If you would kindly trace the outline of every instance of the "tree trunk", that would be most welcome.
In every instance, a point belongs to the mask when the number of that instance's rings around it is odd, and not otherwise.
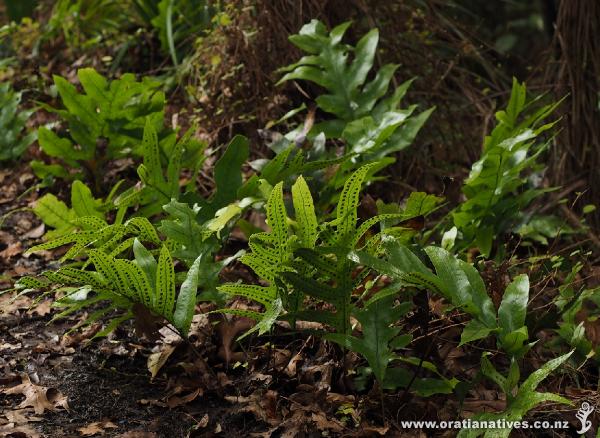
[[[564,121],[562,130],[556,139],[551,166],[554,182],[565,185],[574,180],[583,178],[587,183],[587,189],[578,202],[576,209],[580,210],[582,206],[589,203],[600,204],[600,112],[599,108],[600,88],[600,39],[598,33],[600,29],[600,2],[596,0],[562,0],[559,5],[555,35],[555,42],[558,53],[558,60],[552,77],[556,79],[555,89],[559,98],[566,97],[560,111]],[[600,224],[600,210],[596,210],[591,221],[596,227]]]

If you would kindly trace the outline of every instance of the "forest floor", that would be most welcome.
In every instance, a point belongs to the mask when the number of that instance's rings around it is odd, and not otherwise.
[[[463,346],[460,335],[468,320],[463,308],[448,307],[446,299],[424,291],[413,291],[414,306],[402,321],[402,329],[414,337],[401,364],[412,373],[409,385],[382,391],[375,379],[365,373],[366,359],[314,334],[327,327],[317,323],[299,323],[296,331],[286,322],[276,321],[270,333],[236,340],[254,324],[249,319],[212,313],[217,304],[198,304],[187,340],[165,326],[156,332],[150,311],[140,312],[106,337],[93,339],[113,313],[97,323],[83,325],[95,307],[57,319],[62,309],[52,305],[65,292],[55,289],[48,293],[0,293],[0,438],[79,437],[164,438],[211,437],[455,437],[458,429],[405,429],[401,422],[409,420],[449,421],[506,410],[511,398],[482,373],[482,352],[507,371],[513,364],[492,336]],[[272,33],[282,33],[277,45],[264,36],[266,44],[246,47],[248,32],[216,33],[210,42],[223,56],[208,57],[213,64],[206,95],[188,100],[181,86],[169,98],[165,120],[185,129],[199,121],[198,138],[207,141],[211,153],[238,133],[250,138],[252,160],[272,156],[266,144],[279,134],[265,127],[311,95],[297,84],[277,88],[267,75],[296,56],[287,40],[290,29],[273,27]],[[420,46],[433,63],[418,67],[436,78],[435,84],[425,75],[423,90],[414,95],[441,107],[425,130],[429,135],[387,170],[393,177],[373,183],[358,209],[360,219],[378,214],[375,198],[399,203],[416,190],[445,197],[444,213],[464,199],[461,182],[481,152],[480,139],[492,123],[495,107],[484,108],[485,117],[476,116],[463,88],[443,81],[455,74],[453,57],[447,69],[429,45]],[[517,384],[549,361],[576,348],[572,344],[555,342],[561,316],[554,303],[573,265],[581,261],[583,266],[573,284],[590,289],[600,287],[598,238],[565,207],[579,198],[583,185],[572,185],[541,209],[574,216],[576,230],[563,241],[560,231],[547,246],[526,242],[513,232],[505,246],[510,257],[503,261],[481,260],[477,267],[497,309],[511,278],[509,274],[531,272],[532,285],[525,305],[531,345],[527,358],[519,357]],[[0,292],[12,287],[21,276],[35,276],[57,268],[65,247],[28,254],[26,250],[40,243],[48,230],[32,210],[38,198],[49,191],[62,201],[69,198],[69,184],[59,180],[42,188],[27,159],[42,159],[54,163],[35,145],[11,167],[0,167]],[[594,350],[575,361],[566,362],[540,385],[538,393],[549,391],[566,397],[573,404],[544,403],[528,411],[523,420],[568,423],[568,430],[512,430],[510,437],[574,437],[581,424],[575,415],[584,401],[596,406],[588,438],[600,427],[599,365],[593,353],[600,352],[600,299],[574,316]],[[58,103],[51,74],[59,74],[75,84],[77,66],[106,69],[105,60],[114,55],[112,44],[77,58],[60,37],[37,57],[27,55],[12,74],[29,108],[40,103]],[[139,180],[133,158],[120,158],[103,171],[101,184],[108,188],[120,177],[133,185]],[[158,52],[158,40],[137,41],[124,56],[132,73],[155,74],[157,65],[145,72],[146,49]],[[258,278],[238,260],[222,270],[220,280],[258,284]],[[201,195],[207,199],[213,193],[215,153],[203,163]],[[236,228],[218,256],[231,255],[248,246]],[[456,385],[418,395],[413,381],[421,378]],[[57,117],[40,110],[28,121],[31,129],[56,123]],[[236,298],[231,308],[257,310],[247,300]],[[421,63],[417,50],[409,49],[406,63]],[[416,229],[431,230],[430,218],[420,217]],[[316,113],[313,106],[303,125],[310,130]],[[248,64],[250,75],[238,76],[238,67]],[[554,258],[565,260],[565,269],[554,268]],[[477,248],[463,256],[476,261]],[[195,61],[203,66],[210,51]],[[264,227],[263,212],[253,212]],[[229,45],[235,48],[235,56],[226,56]],[[470,45],[460,44],[460,58]],[[397,32],[388,32],[392,41],[399,40]],[[251,169],[244,163],[245,180]],[[31,31],[24,26],[19,38]],[[275,53],[278,64],[270,64]]]
[[[189,342],[184,342],[167,330],[162,330],[159,340],[148,340],[136,335],[133,325],[123,325],[107,338],[90,341],[100,328],[100,324],[69,333],[70,329],[86,319],[87,314],[77,314],[55,322],[51,320],[61,310],[51,306],[51,298],[42,296],[2,294],[0,300],[0,385],[0,437],[70,437],[95,436],[139,438],[201,436],[273,436],[320,436],[326,434],[357,436],[380,436],[390,432],[390,428],[373,426],[354,409],[355,396],[334,392],[344,390],[344,382],[340,381],[342,366],[326,343],[312,336],[298,336],[288,331],[281,336],[275,335],[270,342],[254,345],[251,351],[235,350],[233,340],[250,326],[248,320],[215,320],[202,313],[195,317]],[[0,182],[4,188],[0,202],[0,216],[14,210],[6,219],[0,233],[0,289],[11,287],[11,278],[38,274],[55,265],[61,251],[25,253],[27,248],[39,242],[45,227],[28,208],[37,198],[36,190],[27,191],[34,178],[26,166],[0,172]],[[378,399],[365,394],[365,403],[378,404]],[[382,423],[378,417],[372,424]]]
[[[346,371],[358,365],[357,358],[350,354],[344,356],[329,344],[309,334],[301,334],[280,326],[269,336],[252,339],[245,350],[233,340],[251,326],[246,319],[229,320],[206,313],[213,309],[208,305],[195,316],[189,340],[185,342],[164,327],[158,339],[146,339],[134,324],[124,324],[107,338],[90,340],[101,327],[99,323],[78,331],[68,332],[86,319],[86,314],[76,314],[55,322],[51,320],[61,310],[51,306],[50,297],[23,295],[14,301],[14,294],[5,294],[0,296],[0,384],[4,388],[0,395],[0,437],[70,437],[97,436],[138,438],[204,436],[279,436],[284,437],[309,436],[396,436],[400,437],[427,436],[421,431],[402,430],[398,420],[432,418],[452,420],[467,412],[496,411],[504,408],[506,401],[498,391],[482,386],[475,390],[476,397],[467,398],[462,405],[443,395],[415,399],[406,391],[381,396],[376,386],[367,392],[357,391]],[[26,253],[26,249],[39,241],[44,232],[44,225],[28,209],[37,197],[36,191],[26,191],[34,177],[24,166],[0,173],[4,189],[0,203],[0,214],[15,210],[5,221],[0,232],[0,289],[11,287],[10,278],[39,273],[55,265],[61,251]],[[461,331],[446,327],[440,337],[426,338],[429,346],[442,341],[447,347],[434,353],[454,375],[473,376],[479,366],[478,352],[467,354],[455,345]],[[576,428],[576,406],[545,405],[542,409],[532,410],[527,417],[569,421]],[[597,400],[597,392],[569,387],[567,391],[572,400]],[[455,430],[438,431],[437,436],[454,436]],[[230,269],[239,271],[240,264]],[[435,301],[429,305],[435,311]]]

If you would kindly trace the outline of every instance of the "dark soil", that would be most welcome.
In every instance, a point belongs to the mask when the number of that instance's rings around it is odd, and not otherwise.
[[[169,382],[164,378],[150,379],[146,365],[146,358],[140,353],[133,355],[103,354],[113,349],[122,354],[125,343],[121,340],[101,341],[87,347],[79,347],[71,354],[72,349],[66,348],[65,354],[48,352],[59,347],[51,341],[62,331],[68,329],[68,324],[47,325],[49,317],[29,317],[25,314],[24,318],[0,318],[1,337],[0,342],[5,343],[21,342],[24,348],[14,353],[3,350],[0,363],[4,365],[13,361],[17,364],[12,370],[28,374],[34,383],[58,391],[67,397],[69,410],[47,411],[40,423],[31,423],[45,437],[78,437],[82,435],[78,430],[96,422],[109,421],[118,427],[105,430],[102,436],[111,437],[121,436],[125,432],[144,433],[143,437],[162,437],[167,438],[205,436],[246,436],[250,433],[264,431],[266,426],[249,414],[235,412],[229,402],[209,393],[184,406],[169,408],[161,401],[165,396]],[[20,395],[10,395],[0,394],[0,412],[14,408],[25,398]],[[16,376],[6,371],[2,374],[1,380],[15,380]]]

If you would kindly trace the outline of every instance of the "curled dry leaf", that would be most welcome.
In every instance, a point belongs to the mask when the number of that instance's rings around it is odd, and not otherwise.
[[[147,366],[151,374],[153,380],[164,365],[170,356],[176,348],[174,345],[166,344],[162,344],[160,351],[153,353],[148,357]]]
[[[197,422],[196,427],[197,428],[204,428],[209,424],[209,420],[210,418],[208,414],[204,414],[204,415],[201,420]]]
[[[55,408],[61,408],[68,411],[69,409],[67,397],[61,393],[61,392],[54,388],[49,388],[46,393],[46,397]]]
[[[258,419],[272,425],[279,424],[281,420],[277,408],[277,401],[278,395],[276,391],[269,390],[265,392],[260,390],[257,390],[248,397],[225,396],[225,400],[238,405],[236,409],[240,412],[248,412],[253,414]]]
[[[264,350],[267,354],[271,353],[272,357],[272,367],[279,371],[283,371],[288,364],[290,360],[291,356],[291,352],[287,349],[270,349],[267,353],[267,348],[271,348],[265,346]]]
[[[5,437],[41,438],[41,434],[34,429],[24,425],[17,426],[13,423],[8,423],[10,424],[0,425],[0,436]]]
[[[17,241],[12,243],[7,246],[4,250],[0,251],[0,259],[5,260],[3,261],[7,262],[13,257],[22,253],[23,249],[21,245],[21,242]]]
[[[199,396],[203,396],[203,391],[201,388],[197,388],[196,390],[184,396],[179,396],[175,395],[168,398],[166,402],[167,406],[172,409],[179,406],[189,403],[194,400]]]
[[[116,436],[115,438],[157,438],[157,434],[153,432],[141,431],[130,431]]]
[[[19,408],[33,407],[36,414],[43,414],[45,410],[55,410],[58,406],[68,410],[67,398],[59,392],[55,390],[49,391],[48,388],[36,385],[31,382],[28,375],[24,374],[21,378],[22,382],[21,384],[1,391],[5,394],[21,394],[25,396],[25,400],[19,405]]]
[[[28,409],[17,409],[10,411],[5,412],[4,415],[9,423],[20,424],[25,424],[31,422],[37,422],[42,420],[42,418],[28,415],[30,410]]]
[[[27,309],[31,306],[32,302],[31,298],[24,295],[17,297],[15,293],[11,294],[8,293],[0,295],[0,315],[5,314],[7,315],[12,314],[21,309]]]
[[[40,316],[44,316],[50,313],[52,309],[51,307],[52,305],[52,300],[43,300],[33,307],[27,311],[27,314],[31,315],[36,314]]]
[[[222,345],[218,353],[219,357],[222,359],[228,364],[235,360],[243,361],[244,357],[243,353],[235,354],[232,349],[233,344],[237,335],[242,333],[254,326],[255,322],[248,318],[234,318],[229,320],[224,316],[221,321],[217,326],[217,332],[221,340]]]
[[[104,433],[105,429],[114,429],[119,427],[110,421],[105,420],[103,421],[90,423],[89,425],[77,429],[81,436],[91,436]]]
[[[37,239],[43,236],[45,232],[45,225],[46,224],[42,223],[40,225],[30,230],[26,233],[21,236],[22,238],[27,239]]]

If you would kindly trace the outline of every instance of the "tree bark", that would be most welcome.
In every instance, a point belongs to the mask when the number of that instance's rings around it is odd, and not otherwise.
[[[551,165],[553,183],[566,184],[574,178],[585,178],[589,184],[575,209],[580,210],[582,206],[589,203],[600,204],[600,112],[599,108],[600,96],[600,2],[596,0],[561,0],[559,6],[555,34],[555,40],[558,61],[554,66],[555,90],[559,98],[566,97],[560,111],[564,121],[562,130],[556,138]],[[597,227],[600,223],[600,210],[597,209],[591,222]]]

